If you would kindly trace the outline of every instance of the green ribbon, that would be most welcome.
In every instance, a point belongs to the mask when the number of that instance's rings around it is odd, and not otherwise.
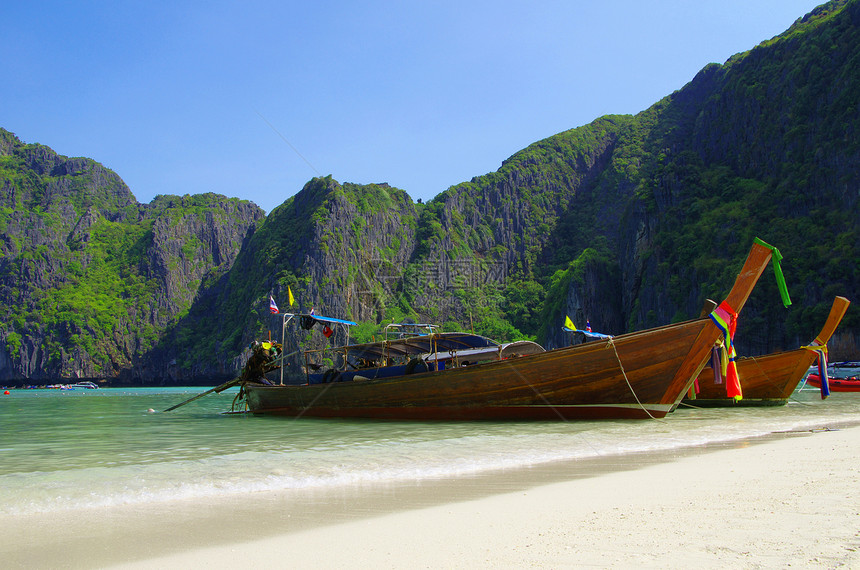
[[[784,276],[782,271],[780,262],[783,258],[783,257],[777,248],[770,245],[758,238],[754,238],[754,242],[771,250],[775,277],[777,282],[777,284],[784,307],[789,307],[792,303],[788,291]]]

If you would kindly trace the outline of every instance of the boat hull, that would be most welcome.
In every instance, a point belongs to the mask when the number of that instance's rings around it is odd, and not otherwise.
[[[455,420],[543,419],[550,420],[588,419],[620,419],[663,417],[676,406],[682,395],[704,365],[720,332],[709,319],[699,319],[599,341],[517,358],[437,372],[433,371],[384,379],[297,386],[244,385],[250,412],[294,416],[384,418],[388,419]]]

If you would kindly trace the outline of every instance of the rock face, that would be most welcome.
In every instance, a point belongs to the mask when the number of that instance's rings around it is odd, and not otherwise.
[[[119,176],[90,159],[61,157],[45,146],[24,144],[9,132],[0,130],[0,301],[4,315],[0,336],[0,381],[36,381],[63,378],[130,378],[132,370],[203,291],[230,269],[243,241],[265,214],[251,203],[214,195],[187,197],[158,196],[151,204],[139,204]]]
[[[253,340],[270,334],[280,335],[280,319],[268,313],[269,294],[276,299],[282,311],[289,311],[288,291],[294,295],[297,304],[291,310],[307,312],[314,308],[317,313],[375,323],[381,319],[400,282],[403,268],[413,254],[416,222],[416,206],[406,193],[385,184],[364,185],[340,184],[327,177],[312,180],[298,193],[272,212],[241,249],[231,271],[198,300],[187,319],[180,322],[172,334],[178,340],[165,343],[172,347],[183,346],[188,338],[207,348],[192,356],[177,354],[177,358],[196,375],[231,375],[243,365],[242,350]]]

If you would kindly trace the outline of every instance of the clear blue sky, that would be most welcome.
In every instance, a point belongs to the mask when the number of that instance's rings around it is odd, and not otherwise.
[[[217,193],[248,199],[270,212],[316,175],[331,175],[340,182],[388,182],[425,201],[455,184],[498,169],[504,159],[533,142],[609,114],[637,113],[685,84],[707,63],[720,62],[782,32],[821,2],[814,0],[724,0],[709,3],[686,0],[447,1],[419,2],[347,1],[48,1],[6,2],[0,17],[0,125],[26,142],[48,145],[63,155],[90,157],[119,173],[140,202],[148,202],[157,194]]]

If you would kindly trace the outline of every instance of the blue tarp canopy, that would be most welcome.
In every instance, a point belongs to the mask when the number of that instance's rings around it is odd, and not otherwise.
[[[308,317],[320,322],[347,325],[356,327],[357,323],[352,321],[340,319],[318,315],[312,314],[299,314],[283,313],[283,317],[286,319],[288,317],[292,318],[295,317]]]
[[[577,330],[572,329],[563,326],[562,329],[566,332],[581,333],[588,339],[608,339],[613,337],[606,334],[586,331],[577,329]]]
[[[500,345],[492,340],[482,336],[469,333],[439,333],[430,335],[422,335],[392,340],[346,346],[342,347],[347,355],[373,361],[383,357],[399,357],[414,356],[436,352],[443,353],[476,348],[498,347]]]

